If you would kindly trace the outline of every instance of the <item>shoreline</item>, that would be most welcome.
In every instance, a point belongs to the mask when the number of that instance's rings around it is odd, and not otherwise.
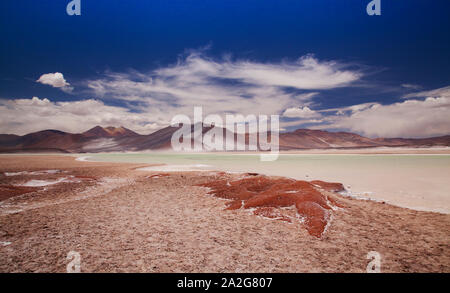
[[[338,148],[316,149],[302,149],[282,150],[278,151],[280,155],[301,154],[312,154],[335,155],[339,154],[358,155],[358,154],[365,155],[379,155],[377,154],[386,155],[392,154],[395,155],[418,155],[416,154],[425,155],[429,154],[432,155],[450,155],[450,147],[444,147],[436,146],[434,147],[378,147],[356,148]],[[48,152],[28,152],[0,153],[0,155],[44,155],[55,155],[68,156],[88,154],[113,154],[117,153],[124,154],[176,154],[203,155],[207,154],[232,155],[244,155],[255,156],[266,153],[268,152],[250,151],[206,151],[192,152],[184,151],[176,152],[169,149],[163,149],[159,150],[137,151],[118,151],[89,153],[70,153]]]
[[[428,166],[416,166],[424,169],[415,169],[406,159],[416,156],[433,159],[437,156],[446,158],[446,154],[295,154],[281,154],[280,161],[286,161],[288,156],[293,156],[301,159],[298,166],[291,163],[277,163],[262,165],[251,163],[237,167],[229,164],[228,160],[234,156],[246,156],[247,160],[257,154],[239,154],[221,153],[227,157],[226,161],[215,160],[214,155],[222,156],[218,153],[191,153],[187,156],[199,157],[199,162],[188,161],[167,163],[163,160],[157,161],[159,153],[153,153],[146,159],[147,153],[137,153],[131,154],[114,153],[110,154],[104,154],[76,155],[78,160],[93,161],[125,162],[154,163],[168,165],[164,168],[168,170],[178,167],[185,170],[191,168],[193,172],[197,169],[195,165],[202,164],[209,165],[208,170],[215,170],[227,172],[252,172],[264,174],[268,176],[280,176],[300,180],[323,180],[344,183],[348,196],[367,200],[384,201],[397,206],[422,211],[430,211],[439,213],[450,214],[450,204],[446,188],[440,183],[445,182],[445,169],[441,170],[429,162]],[[391,155],[395,158],[404,156],[405,168],[399,170],[398,162],[378,167],[379,162],[374,161],[376,166],[372,166],[372,159],[384,158],[388,159]],[[319,165],[314,165],[311,156],[323,157],[329,160],[337,155],[341,158],[338,162],[331,164],[324,162]],[[361,158],[363,164],[343,161],[347,158]],[[174,158],[181,158],[187,154],[179,153]],[[130,160],[121,160],[128,155],[132,156]],[[170,157],[171,153],[164,153],[163,156]],[[220,167],[222,161],[228,164]],[[360,170],[356,175],[353,170]],[[384,182],[380,186],[377,182]],[[154,155],[156,161],[152,162]],[[374,181],[374,177],[379,179]]]

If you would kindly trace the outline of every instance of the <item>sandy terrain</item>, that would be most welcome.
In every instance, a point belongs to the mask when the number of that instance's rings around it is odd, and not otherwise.
[[[411,210],[380,203],[346,198],[330,193],[326,193],[338,199],[343,208],[333,209],[331,220],[321,238],[310,235],[301,221],[291,223],[258,216],[245,209],[225,210],[228,201],[209,194],[210,189],[197,185],[225,178],[235,181],[244,175],[202,172],[167,173],[157,176],[158,172],[135,170],[147,166],[142,164],[99,163],[75,161],[73,157],[55,156],[17,156],[0,156],[0,272],[66,272],[67,255],[71,250],[81,253],[81,272],[365,272],[368,261],[367,252],[376,251],[381,254],[381,272],[450,272],[450,215]],[[4,173],[16,173],[22,171],[41,172],[7,176]],[[34,186],[56,181],[65,179],[52,185]],[[47,170],[58,170],[58,172],[42,173]],[[18,191],[8,196],[16,186]]]

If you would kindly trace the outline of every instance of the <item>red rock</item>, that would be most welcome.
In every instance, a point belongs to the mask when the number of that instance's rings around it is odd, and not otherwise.
[[[242,206],[242,201],[240,200],[236,200],[232,201],[228,203],[227,204],[228,208],[227,206],[226,210],[233,210],[240,209]]]
[[[337,192],[344,191],[345,189],[342,183],[334,183],[326,182],[318,180],[313,180],[315,181],[311,181],[311,183],[318,186],[323,189],[327,191],[333,192]]]
[[[254,173],[248,172],[250,173],[245,173],[249,176],[257,176],[260,174],[258,173]]]
[[[240,209],[243,204],[244,209],[255,208],[254,214],[266,217],[291,222],[290,218],[285,216],[280,212],[279,208],[286,207],[295,206],[299,215],[305,219],[304,223],[308,232],[313,236],[320,237],[328,223],[332,210],[330,204],[340,206],[335,200],[321,193],[315,186],[316,185],[325,190],[340,190],[344,188],[341,183],[331,183],[320,181],[309,182],[284,178],[274,178],[263,176],[254,176],[252,177],[234,181],[220,180],[213,181],[200,185],[211,189],[210,194],[221,198],[233,200],[227,206],[227,210]]]
[[[39,188],[35,187],[16,186],[10,185],[0,185],[0,201],[5,200],[12,197],[32,192],[39,190]]]
[[[305,201],[301,202],[297,202],[296,207],[299,214],[305,218],[305,224],[306,228],[311,235],[318,237],[320,237],[324,231],[329,219],[329,215],[327,211],[317,203],[309,201]]]
[[[258,208],[252,213],[255,215],[262,216],[268,218],[282,220],[280,221],[292,222],[292,220],[290,218],[283,215],[277,210],[275,208],[269,207],[264,207],[262,208]]]
[[[341,208],[342,208],[346,207],[339,201],[335,199],[330,196],[327,196],[328,201],[334,206]]]

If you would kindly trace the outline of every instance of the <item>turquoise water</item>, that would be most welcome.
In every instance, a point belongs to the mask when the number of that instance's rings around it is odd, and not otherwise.
[[[222,170],[235,171],[258,171],[264,173],[268,172],[271,174],[282,172],[284,176],[295,177],[299,176],[296,171],[300,173],[304,171],[305,166],[313,168],[330,168],[334,170],[353,168],[385,168],[398,171],[414,169],[418,168],[423,169],[437,169],[450,170],[450,155],[377,155],[331,154],[280,154],[278,160],[271,162],[261,162],[258,154],[199,154],[145,153],[125,154],[121,153],[113,154],[110,153],[106,154],[88,154],[88,160],[110,162],[123,162],[157,164],[171,164],[182,165],[203,164],[212,166]]]
[[[322,180],[343,183],[352,194],[387,201],[402,206],[423,210],[450,212],[450,188],[448,183],[450,178],[450,155],[443,154],[411,155],[365,154],[361,155],[355,154],[280,154],[278,160],[271,162],[261,162],[258,154],[225,154],[201,153],[197,154],[175,153],[124,153],[109,154],[88,154],[88,160],[99,161],[178,165],[209,165],[210,169],[227,171],[248,172],[255,172],[270,175],[284,176],[304,180]]]

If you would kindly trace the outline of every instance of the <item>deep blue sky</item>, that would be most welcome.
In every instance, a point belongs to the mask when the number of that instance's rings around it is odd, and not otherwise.
[[[33,96],[47,97],[55,101],[88,98],[66,94],[59,90],[33,82],[43,73],[63,72],[66,79],[72,83],[96,77],[106,70],[120,72],[132,69],[147,71],[176,62],[178,56],[186,50],[210,45],[209,55],[214,57],[230,53],[238,59],[247,59],[259,62],[277,62],[284,59],[294,60],[305,54],[312,53],[322,60],[337,60],[367,65],[376,73],[366,78],[383,85],[383,88],[396,87],[404,83],[421,85],[424,90],[447,86],[450,79],[450,0],[382,0],[382,16],[369,17],[366,13],[366,6],[369,0],[228,0],[224,1],[198,0],[82,0],[82,16],[68,16],[65,11],[68,0],[1,0],[0,8],[0,99],[29,98]],[[339,95],[339,99],[328,99],[324,94],[321,102],[327,107],[343,106],[364,102],[370,91],[363,89],[357,93],[352,90],[339,90],[330,94]],[[383,103],[391,103],[398,99],[399,94],[387,90],[370,94],[370,99]]]

